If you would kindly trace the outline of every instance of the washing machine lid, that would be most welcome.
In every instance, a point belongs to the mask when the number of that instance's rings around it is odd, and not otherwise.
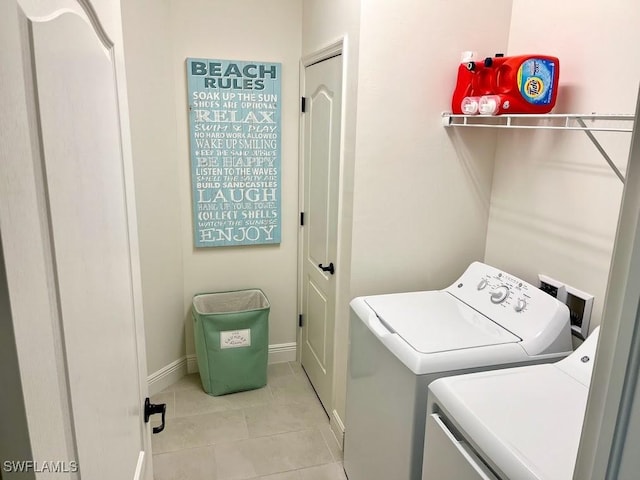
[[[445,291],[425,291],[372,296],[364,298],[367,304],[387,328],[398,335],[415,350],[424,354],[510,343],[521,342],[519,338]]]

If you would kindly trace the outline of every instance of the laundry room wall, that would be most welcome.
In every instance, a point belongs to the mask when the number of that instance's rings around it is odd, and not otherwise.
[[[245,0],[239,1],[217,0],[171,0],[170,5],[170,31],[173,47],[164,60],[172,66],[175,85],[174,99],[177,116],[176,134],[177,138],[177,178],[182,222],[174,226],[181,234],[184,277],[182,325],[186,327],[187,356],[194,355],[193,333],[189,310],[193,295],[198,293],[261,287],[271,302],[269,345],[279,351],[278,359],[295,359],[295,347],[297,328],[296,290],[297,286],[298,177],[299,62],[301,55],[301,26],[302,4],[297,0]],[[271,245],[236,247],[193,248],[187,94],[185,61],[186,57],[239,60],[251,60],[282,63],[282,150],[281,168],[282,240],[281,245]]]
[[[185,361],[184,307],[183,292],[184,280],[182,258],[182,226],[179,185],[176,180],[180,167],[177,156],[174,70],[171,63],[172,42],[169,26],[170,13],[168,0],[135,0],[122,2],[122,10],[130,120],[136,196],[148,373],[152,374],[182,360],[184,373],[186,369]]]
[[[484,253],[495,143],[491,133],[461,132],[443,128],[440,113],[451,110],[450,103],[462,50],[476,50],[481,57],[506,48],[510,21],[511,1],[484,2],[482,8],[472,1],[451,2],[444,0],[426,2],[373,0],[362,2],[355,174],[352,279],[352,293],[356,295],[409,290],[442,288],[455,279],[471,261],[483,259]],[[471,27],[465,19],[471,19],[483,28]]]
[[[591,328],[600,323],[623,186],[584,132],[556,131],[533,131],[500,131],[497,151],[486,248],[486,260],[537,285],[537,274],[542,273],[596,296]],[[550,0],[535,3],[535,13],[528,2],[514,2],[507,55],[542,53],[560,57],[560,86],[555,113],[634,113],[640,75],[640,58],[633,53],[633,45],[640,44],[640,9],[634,0],[584,1],[577,10],[574,5]],[[619,168],[625,172],[631,135],[627,133],[595,134]]]
[[[263,289],[271,302],[270,343],[276,353],[269,358],[277,360],[294,359],[297,328],[297,255],[299,62],[301,55],[301,3],[297,0],[249,0],[233,1],[211,0],[131,0],[123,3],[123,17],[139,229],[148,368],[152,385],[156,377],[167,382],[196,367],[190,311],[193,294],[255,287]],[[193,236],[186,68],[186,57],[282,62],[282,244],[242,247],[193,248]]]

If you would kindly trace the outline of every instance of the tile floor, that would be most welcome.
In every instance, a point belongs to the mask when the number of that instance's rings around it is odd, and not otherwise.
[[[292,362],[268,365],[268,385],[261,389],[217,397],[209,396],[203,391],[198,374],[186,376],[151,399],[153,403],[167,403],[166,427],[163,432],[153,436],[153,459],[155,480],[346,480],[342,465],[342,453],[330,428],[328,419],[299,363]]]

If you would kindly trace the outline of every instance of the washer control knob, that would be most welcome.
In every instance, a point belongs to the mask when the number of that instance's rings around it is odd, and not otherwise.
[[[486,279],[482,278],[484,279],[481,279],[477,286],[477,290],[482,290],[486,287],[488,283]]]
[[[521,297],[522,298],[518,298],[515,306],[514,307],[515,311],[517,312],[521,312],[527,305],[526,299]]]
[[[496,304],[502,303],[508,296],[509,292],[509,288],[505,285],[501,285],[493,290],[490,294],[491,301]]]

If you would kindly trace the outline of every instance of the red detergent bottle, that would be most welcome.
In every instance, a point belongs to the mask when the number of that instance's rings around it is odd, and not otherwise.
[[[555,106],[558,90],[559,58],[546,55],[525,55],[506,57],[501,54],[486,58],[481,62],[474,62],[472,52],[464,52],[458,71],[458,77],[452,100],[452,113],[457,114],[471,114],[496,115],[510,113],[516,114],[547,113]]]
[[[486,115],[513,114],[542,114],[550,112],[555,105],[557,97],[560,65],[557,57],[545,55],[523,55],[508,57],[503,57],[498,55],[489,62],[485,61],[486,71],[492,85],[489,94],[482,92],[478,108],[480,114]]]

